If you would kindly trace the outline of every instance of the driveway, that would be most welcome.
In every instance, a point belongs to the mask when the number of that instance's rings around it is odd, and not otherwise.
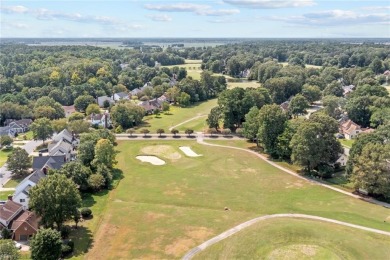
[[[7,166],[5,163],[0,169],[0,191],[3,186],[11,177],[11,173],[12,172],[8,171]],[[41,144],[42,144],[42,141],[36,141],[33,140],[29,141],[21,147],[26,150],[26,152],[30,155],[32,154],[35,148]]]

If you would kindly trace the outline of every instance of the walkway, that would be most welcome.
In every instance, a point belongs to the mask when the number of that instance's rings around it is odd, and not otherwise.
[[[331,223],[349,227],[362,230],[371,232],[383,235],[390,236],[390,232],[380,230],[366,227],[349,223],[327,218],[320,217],[311,215],[301,214],[275,214],[271,215],[267,215],[259,217],[253,219],[240,224],[216,236],[196,247],[186,253],[182,259],[184,260],[188,260],[193,258],[193,256],[209,247],[214,244],[229,237],[238,232],[259,222],[265,220],[277,218],[296,218],[316,220]]]
[[[191,121],[195,120],[202,117],[206,117],[208,115],[200,115],[196,116],[187,120],[176,125],[169,128],[169,132],[170,131],[175,128],[177,128],[177,127],[187,123]]]

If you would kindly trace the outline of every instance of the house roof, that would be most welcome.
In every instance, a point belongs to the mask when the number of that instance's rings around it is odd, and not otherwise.
[[[110,103],[114,103],[114,101],[111,97],[105,96],[101,96],[97,98],[97,102],[100,107],[103,107],[105,101],[108,101]]]
[[[134,96],[141,92],[142,92],[142,90],[138,88],[131,90],[130,93],[133,97]]]
[[[128,93],[124,92],[118,92],[120,93],[115,93],[115,95],[120,96],[118,97],[123,98],[128,97]]]
[[[38,183],[40,179],[45,178],[46,176],[41,170],[37,170],[33,172],[33,173],[26,177],[26,179],[27,179],[36,184]]]
[[[65,112],[71,113],[76,111],[74,105],[70,105],[72,106],[62,106],[62,108],[63,108]]]
[[[352,120],[349,120],[345,121],[345,122],[341,124],[341,126],[343,133],[350,134],[354,131],[359,130],[361,130],[361,127],[357,124],[352,121]]]
[[[15,126],[16,124],[16,126],[27,127],[31,125],[33,121],[30,119],[19,119],[21,120],[8,119],[9,121],[6,120],[5,124],[11,127]]]
[[[72,143],[73,137],[72,133],[71,133],[66,129],[63,130],[52,138],[53,142],[55,143],[60,142],[64,140],[65,140],[70,143]]]
[[[69,151],[72,151],[73,147],[69,142],[63,141],[58,141],[60,142],[56,142],[54,146],[50,146],[49,144],[49,155],[55,155],[56,152],[60,151],[65,154],[65,153],[69,153]]]
[[[34,212],[29,211],[25,211],[13,220],[11,226],[11,230],[15,231],[16,230],[24,223],[26,223],[30,225],[33,229],[38,230],[38,219]]]
[[[0,206],[0,219],[6,220],[7,221],[24,206],[11,200],[8,200],[4,205]]]
[[[66,161],[66,157],[64,155],[60,155],[58,156],[43,156],[33,157],[33,161],[32,168],[35,170],[40,170],[44,168],[46,166],[52,169],[60,169],[62,166]]]

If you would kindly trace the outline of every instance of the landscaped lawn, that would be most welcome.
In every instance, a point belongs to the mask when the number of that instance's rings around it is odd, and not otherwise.
[[[175,106],[171,106],[169,114],[162,113],[157,117],[154,115],[145,116],[143,124],[137,127],[137,133],[140,129],[147,128],[149,129],[151,133],[156,133],[156,130],[160,128],[164,129],[167,134],[170,127],[174,126],[194,117],[201,115],[208,115],[210,111],[213,107],[217,106],[217,99],[214,99],[192,105],[188,107],[183,108]]]
[[[323,67],[321,66],[312,65],[308,64],[305,64],[305,67],[308,68],[313,68],[320,69]],[[287,66],[288,64],[288,62],[280,62],[278,63],[284,65],[282,66]]]
[[[200,76],[202,72],[201,65],[202,61],[200,60],[186,60],[184,64],[177,65],[163,66],[164,67],[172,68],[177,66],[177,67],[181,68],[185,68],[187,72],[187,76],[191,76],[193,79],[200,80]]]
[[[12,178],[4,185],[4,188],[14,188],[24,179],[22,178],[16,179]]]
[[[340,143],[344,146],[345,146],[349,148],[351,148],[353,144],[355,141],[355,139],[349,139],[351,140],[343,139],[339,139]]]
[[[260,83],[256,81],[250,81],[246,82],[228,82],[227,85],[228,89],[237,88],[235,87],[242,88],[257,88],[261,86],[261,83]]]
[[[7,160],[8,159],[8,155],[12,152],[12,149],[6,149],[8,150],[2,149],[0,151],[0,167],[4,165],[4,164]]]
[[[13,191],[0,191],[0,201],[4,201],[8,199],[8,196],[13,194]]]
[[[195,259],[387,259],[390,254],[390,237],[359,230],[334,224],[321,222],[313,220],[291,219],[272,219],[257,223],[222,241],[221,241],[195,256]]]
[[[218,234],[238,224],[258,216],[279,213],[298,213],[322,216],[374,228],[390,231],[390,210],[385,208],[358,200],[289,175],[266,163],[255,156],[243,151],[206,146],[190,141],[183,142],[177,141],[118,141],[118,167],[123,170],[123,178],[116,189],[111,191],[106,208],[98,212],[104,215],[93,238],[93,246],[87,254],[87,259],[131,259],[138,258],[165,259],[180,258],[190,249]],[[154,146],[155,151],[166,151],[168,146],[170,150],[177,151],[171,156],[162,152],[159,157],[168,163],[162,166],[156,166],[138,161],[135,156],[147,153],[142,150],[147,146]],[[277,236],[283,232],[291,232],[287,240],[291,243],[302,243],[301,237],[307,231],[296,225],[296,230],[286,228],[275,233],[265,233]],[[202,157],[187,157],[178,148],[182,145],[188,145]],[[356,239],[366,240],[368,235],[355,233]],[[339,230],[330,225],[327,232],[336,234]],[[256,258],[256,253],[249,253],[248,258]],[[313,240],[314,245],[321,246],[318,241]],[[316,223],[310,227],[321,227]],[[224,211],[227,206],[231,211]],[[276,229],[281,225],[276,225]]]
[[[182,132],[183,132],[187,129],[192,129],[195,131],[204,131],[208,129],[208,126],[206,122],[207,116],[203,116],[201,117],[200,117],[191,121],[177,127],[176,129]]]

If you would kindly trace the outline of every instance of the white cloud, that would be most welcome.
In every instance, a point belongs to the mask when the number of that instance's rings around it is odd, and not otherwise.
[[[148,17],[154,21],[161,22],[168,22],[172,21],[172,18],[166,14],[150,14],[152,15],[147,15],[147,17]]]
[[[149,4],[144,5],[145,9],[163,12],[188,12],[193,13],[198,15],[211,16],[225,16],[232,15],[236,14],[240,12],[238,9],[218,9],[216,10],[211,7],[212,6],[206,5],[187,3],[177,3],[173,4],[165,4],[161,5]]]
[[[28,12],[29,9],[27,7],[19,5],[15,6],[0,6],[0,11],[4,13],[15,14],[22,14]]]
[[[290,8],[299,7],[313,6],[315,4],[314,0],[223,0],[223,2],[233,5],[234,5],[246,8],[265,9]]]
[[[352,11],[336,10],[328,10],[330,11],[325,11],[309,13],[297,16],[278,17],[274,16],[270,17],[272,20],[283,21],[290,24],[296,24],[310,26],[331,26],[369,24],[386,24],[390,22],[390,13],[377,13],[365,14],[357,13]]]

